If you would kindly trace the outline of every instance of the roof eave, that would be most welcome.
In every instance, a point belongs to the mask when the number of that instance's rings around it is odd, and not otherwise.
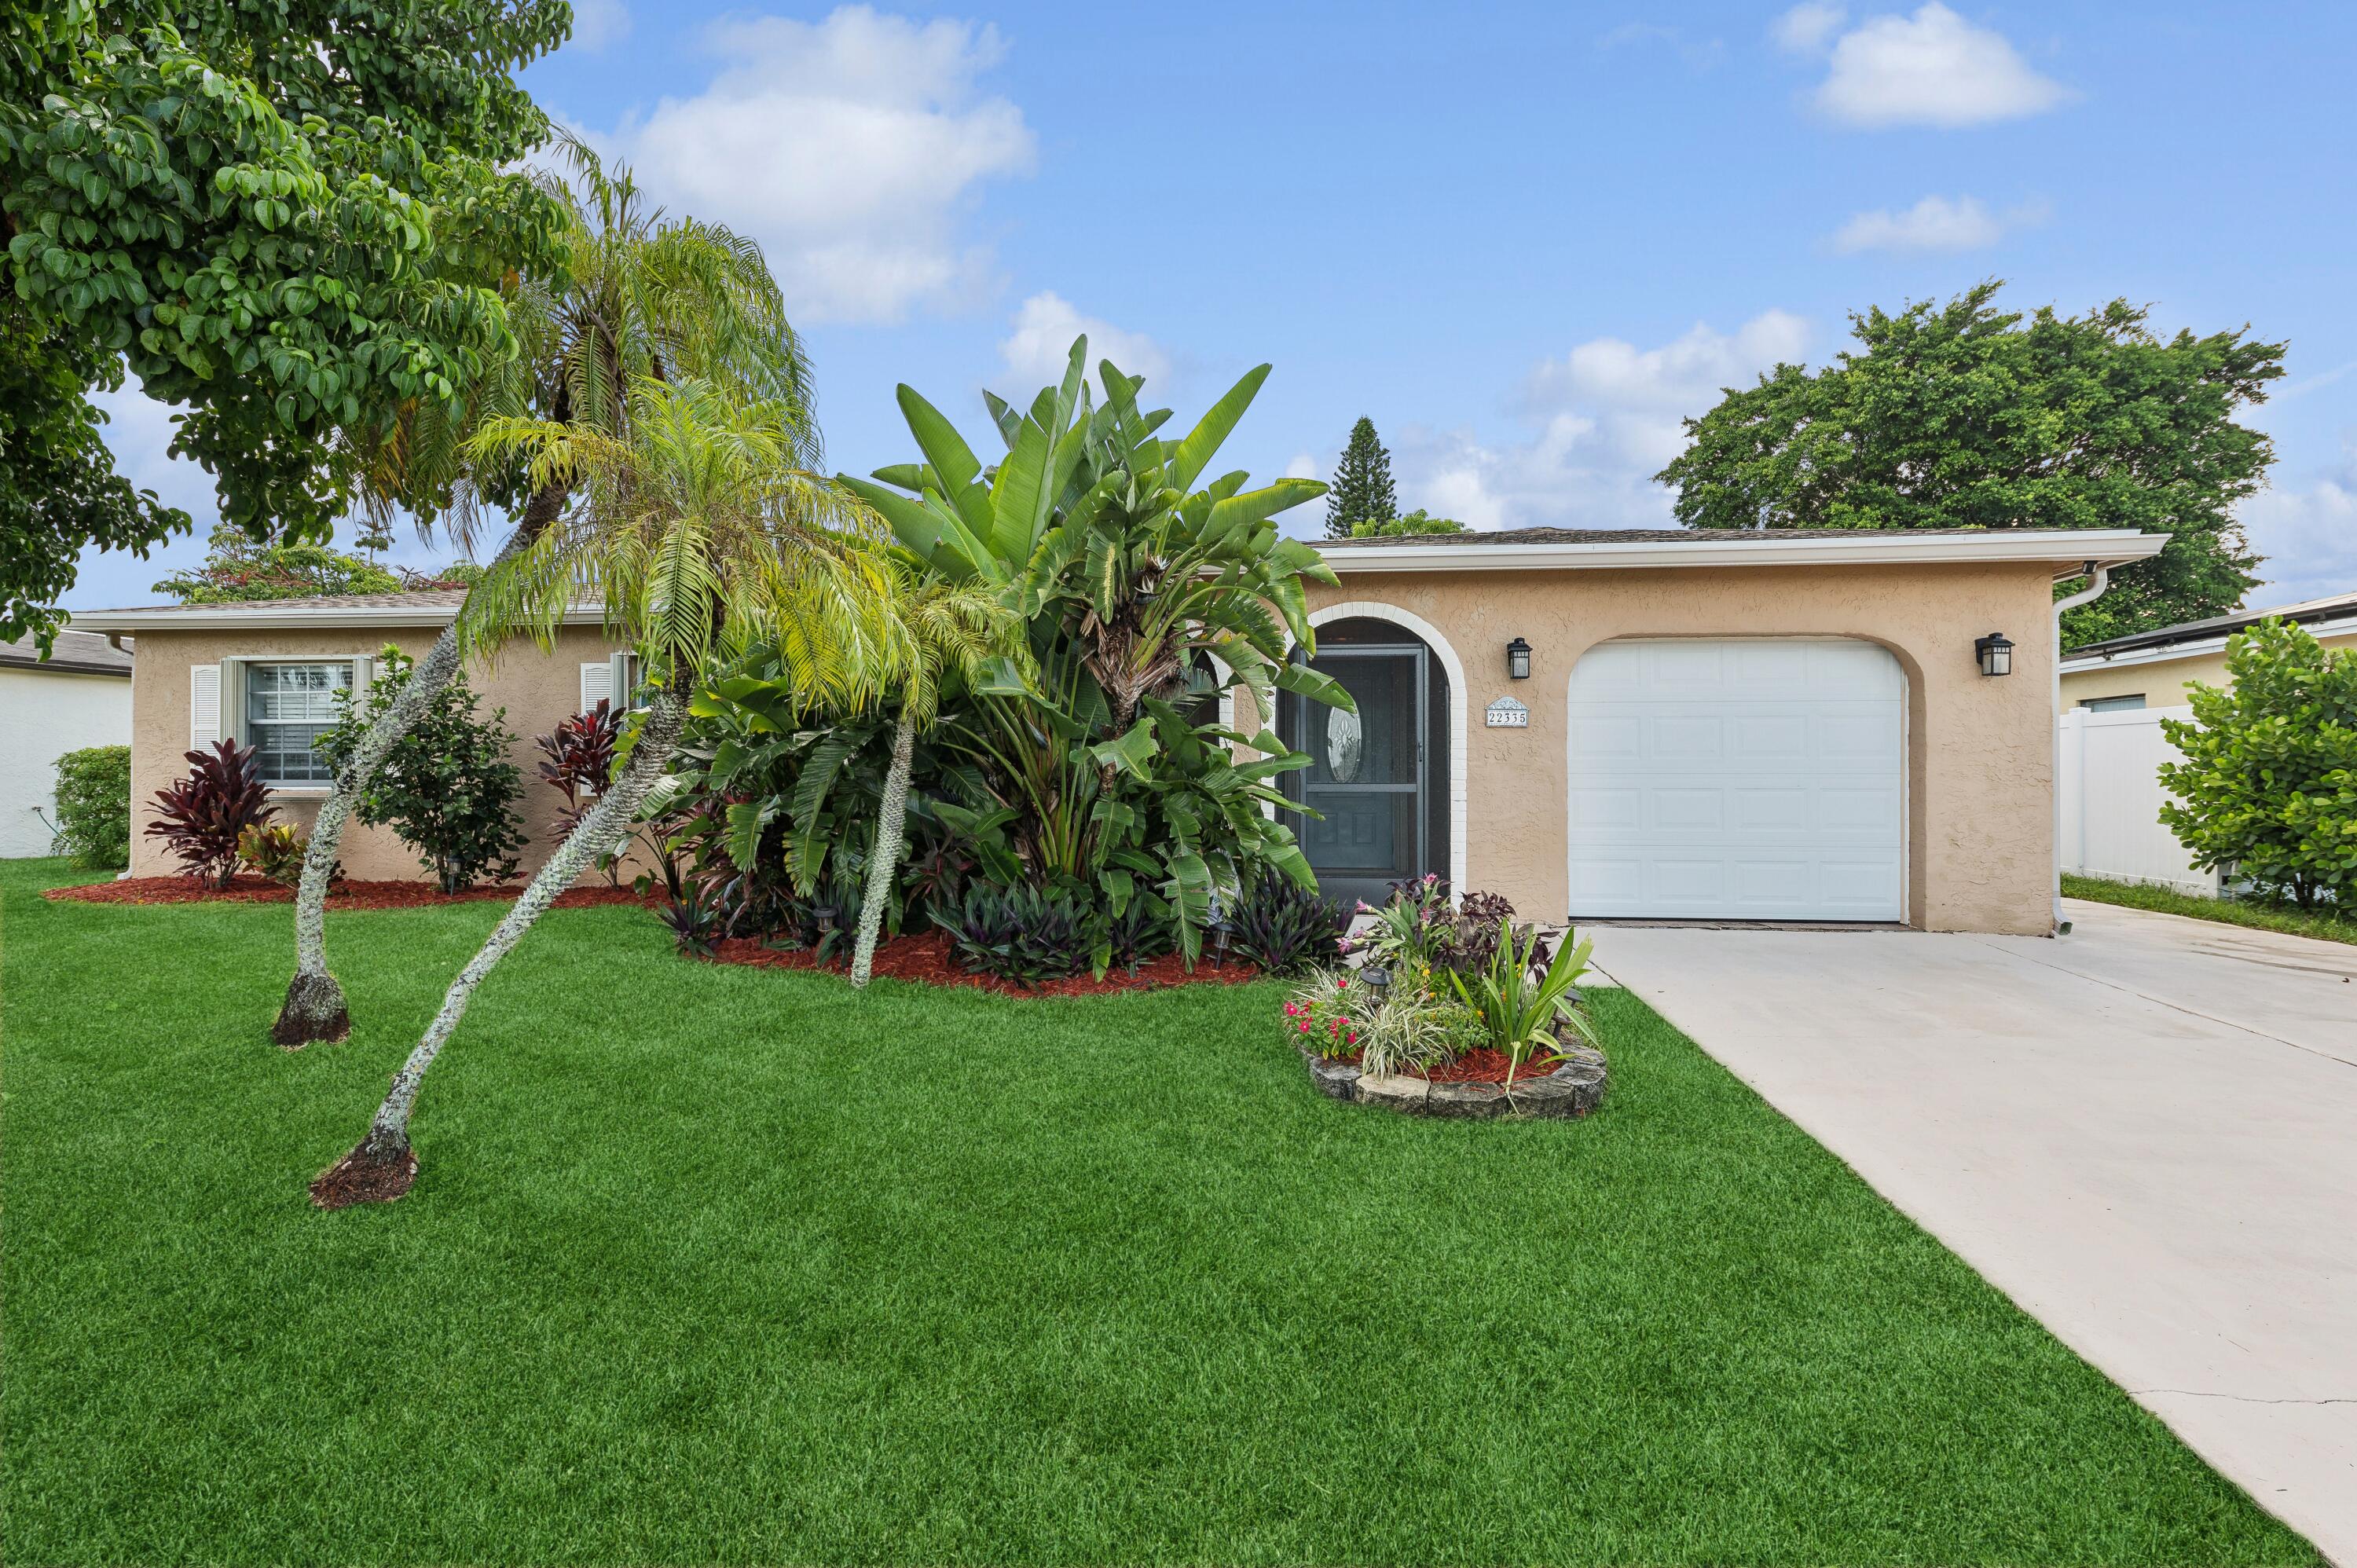
[[[1340,542],[1319,548],[1324,560],[1338,573],[1374,573],[1576,569],[1633,569],[1857,564],[2032,563],[2052,564],[2056,579],[2082,575],[2090,563],[2109,568],[2147,559],[2165,547],[2169,535],[2122,529],[2046,533],[1919,534],[1845,531],[1820,538],[1783,540],[1699,539],[1624,544],[1604,542],[1482,544],[1355,545]]]
[[[275,606],[268,600],[240,604],[195,607],[161,607],[74,613],[70,623],[77,629],[104,633],[112,632],[222,629],[399,629],[406,628],[440,628],[450,624],[458,613],[456,606],[383,606],[360,607]],[[603,618],[599,609],[576,607],[561,617],[564,625],[597,625]]]

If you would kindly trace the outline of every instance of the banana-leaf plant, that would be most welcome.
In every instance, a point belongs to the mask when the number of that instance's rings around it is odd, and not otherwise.
[[[1309,886],[1315,882],[1291,834],[1269,811],[1299,810],[1269,781],[1308,759],[1292,753],[1239,764],[1232,750],[1265,738],[1188,721],[1175,708],[1197,663],[1210,660],[1269,718],[1278,688],[1347,709],[1351,701],[1340,685],[1286,655],[1293,645],[1314,651],[1305,584],[1336,579],[1312,547],[1278,535],[1275,515],[1324,492],[1316,481],[1286,478],[1251,490],[1241,470],[1197,484],[1266,379],[1267,365],[1250,371],[1181,439],[1161,437],[1168,412],[1139,409],[1141,380],[1101,362],[1102,404],[1092,403],[1084,338],[1074,341],[1061,384],[1041,390],[1026,413],[989,398],[1007,453],[986,467],[947,419],[909,387],[899,388],[899,403],[924,459],[842,481],[876,509],[910,558],[947,581],[993,584],[1022,619],[1033,670],[1021,693],[981,693],[941,742],[970,764],[946,776],[936,811],[967,837],[986,871],[1001,881],[1095,888],[1114,915],[1140,897],[1171,916],[1190,964],[1219,910],[1265,863]]]

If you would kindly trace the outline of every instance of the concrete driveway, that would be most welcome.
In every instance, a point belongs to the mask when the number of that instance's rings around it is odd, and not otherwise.
[[[1596,927],[1596,960],[2173,1428],[2195,1450],[2347,1568],[2357,1568],[2357,948],[2072,900],[2072,935],[2053,940],[1895,932]]]

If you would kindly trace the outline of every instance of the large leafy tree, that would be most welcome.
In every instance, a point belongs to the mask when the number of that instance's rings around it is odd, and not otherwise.
[[[154,541],[190,528],[190,519],[116,475],[101,431],[105,417],[86,396],[91,388],[111,390],[121,381],[120,360],[37,322],[12,298],[0,295],[0,639],[33,634],[46,650],[59,621],[46,607],[72,585],[80,553],[90,544],[143,553]]]
[[[497,286],[507,273],[549,258],[556,212],[515,163],[547,135],[546,119],[512,79],[515,70],[558,46],[572,23],[565,0],[453,0],[392,6],[374,0],[25,0],[0,17],[0,229],[9,287],[0,293],[0,375],[39,396],[0,400],[1,468],[38,465],[0,486],[0,637],[55,625],[54,600],[88,543],[138,551],[189,525],[186,517],[123,484],[96,433],[87,393],[120,384],[125,366],[149,396],[181,409],[172,449],[214,475],[223,516],[260,536],[322,540],[357,496],[375,450],[407,408],[457,405],[476,381],[514,350]],[[429,491],[399,498],[430,510]]]
[[[537,188],[558,213],[562,269],[523,269],[505,279],[502,296],[519,350],[481,377],[457,403],[424,400],[406,405],[389,436],[373,450],[369,497],[423,491],[447,497],[454,529],[471,540],[486,510],[505,509],[513,521],[494,564],[533,547],[559,522],[576,498],[577,470],[563,463],[532,468],[502,447],[477,447],[470,439],[488,421],[539,421],[614,446],[630,444],[634,383],[695,377],[732,398],[775,408],[785,456],[793,467],[815,470],[823,457],[812,408],[809,363],[758,247],[725,228],[688,218],[668,219],[645,204],[627,169],[608,172],[577,141],[558,137],[565,172],[540,174]],[[327,961],[324,909],[344,822],[370,777],[459,671],[461,650],[455,624],[428,650],[398,700],[378,713],[363,739],[340,759],[333,789],[314,826],[296,904],[296,968],[272,1034],[283,1047],[345,1037],[350,1026],[345,997]]]
[[[2259,489],[2274,455],[2267,435],[2235,420],[2281,373],[2286,344],[2253,340],[2245,329],[2161,339],[2147,328],[2147,311],[2119,299],[2078,317],[2000,310],[1993,301],[2002,284],[1989,280],[1943,305],[1917,301],[1892,314],[1876,308],[1852,317],[1857,346],[1817,372],[1785,363],[1685,424],[1690,446],[1656,477],[1675,488],[1679,521],[1704,528],[2140,528],[2173,536],[2158,557],[2116,571],[2108,595],[2066,617],[2065,644],[2085,642],[2221,613],[2238,605],[2257,564],[2233,517],[2233,506]]]
[[[1333,484],[1328,497],[1327,533],[1329,538],[1349,538],[1361,524],[1381,522],[1398,516],[1396,495],[1390,467],[1390,457],[1369,417],[1361,416],[1355,422],[1335,472]]]
[[[614,784],[576,824],[448,989],[440,1009],[399,1071],[361,1143],[312,1185],[323,1207],[394,1198],[408,1188],[416,1166],[407,1132],[420,1083],[458,1026],[477,988],[566,887],[602,855],[616,852],[670,762],[694,693],[715,670],[756,650],[784,650],[813,703],[857,709],[905,674],[897,648],[875,612],[888,568],[872,539],[872,519],[832,482],[794,466],[801,437],[796,412],[778,401],[740,402],[712,382],[648,377],[627,388],[626,435],[616,436],[579,424],[515,415],[487,419],[468,444],[480,461],[521,463],[533,488],[561,483],[582,498],[560,522],[492,569],[471,594],[458,623],[463,648],[489,653],[521,633],[550,647],[568,608],[582,602],[601,604],[609,634],[634,646],[648,673],[640,708]]]

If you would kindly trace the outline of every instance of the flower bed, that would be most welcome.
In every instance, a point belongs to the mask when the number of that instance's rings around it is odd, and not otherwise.
[[[1560,1045],[1561,1059],[1549,1065],[1537,1061],[1524,1063],[1507,1084],[1500,1053],[1475,1050],[1450,1066],[1433,1069],[1428,1076],[1363,1073],[1356,1059],[1326,1058],[1306,1047],[1297,1047],[1318,1090],[1333,1100],[1385,1105],[1405,1113],[1455,1118],[1528,1117],[1571,1118],[1586,1116],[1599,1106],[1608,1083],[1608,1069],[1601,1052],[1566,1038]],[[1474,1062],[1481,1055],[1497,1058],[1495,1062]],[[1469,1064],[1472,1069],[1461,1074],[1453,1069]]]
[[[46,890],[46,898],[100,904],[176,905],[204,903],[286,903],[295,899],[294,888],[261,876],[240,875],[225,887],[183,875],[147,876]],[[404,880],[367,881],[345,880],[332,885],[326,904],[330,910],[385,909],[513,899],[522,892],[522,883],[473,886],[457,894],[443,894],[430,882]],[[554,908],[565,908],[647,902],[628,887],[597,886],[570,889],[558,897]]]
[[[952,940],[942,932],[903,935],[877,945],[872,971],[877,976],[940,985],[980,988],[1006,995],[1030,997],[1092,995],[1196,983],[1243,984],[1260,977],[1260,971],[1249,962],[1232,961],[1217,967],[1206,959],[1189,973],[1178,954],[1168,954],[1138,965],[1135,972],[1116,966],[1100,981],[1086,972],[1026,987],[996,977],[972,972],[959,964]],[[810,949],[777,949],[749,939],[727,939],[714,943],[710,961],[791,970],[844,969],[841,959],[822,964]]]
[[[1594,1025],[1577,991],[1589,948],[1566,933],[1554,943],[1530,926],[1515,927],[1511,905],[1498,896],[1475,893],[1455,901],[1437,875],[1398,884],[1382,908],[1359,908],[1372,921],[1342,944],[1360,966],[1313,972],[1283,1005],[1282,1028],[1321,1091],[1337,1100],[1378,1102],[1417,1114],[1584,1116],[1600,1102],[1608,1074]]]

